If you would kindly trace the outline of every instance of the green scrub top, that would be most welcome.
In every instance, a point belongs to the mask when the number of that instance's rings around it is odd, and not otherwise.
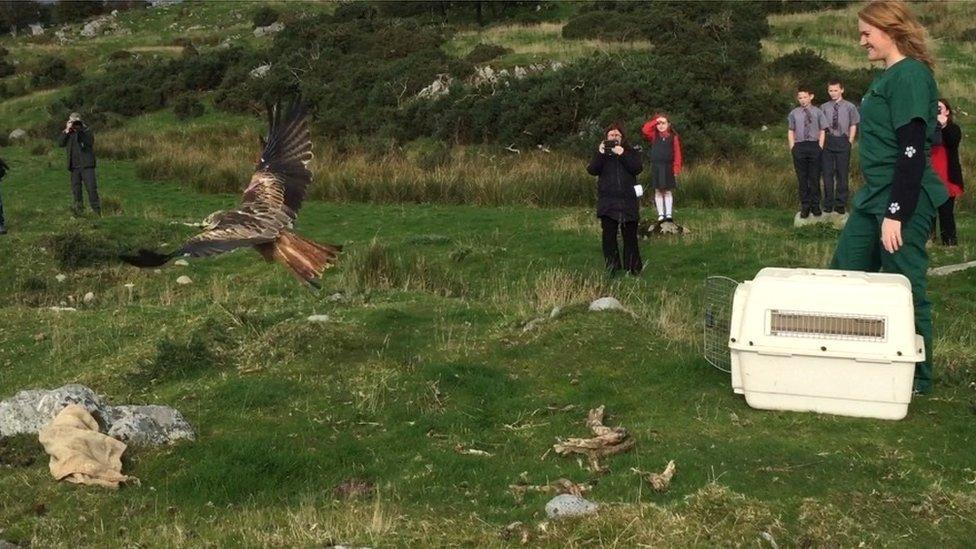
[[[922,195],[919,200],[928,199],[934,210],[949,198],[945,187],[932,169],[930,156],[931,134],[936,127],[938,92],[932,72],[923,62],[907,57],[889,67],[874,80],[862,99],[861,105],[860,144],[860,163],[865,184],[854,197],[854,206],[874,214],[885,214],[890,201],[890,188],[898,155],[907,153],[898,149],[896,130],[916,118],[922,119],[930,136],[926,139],[925,150],[911,153],[925,155],[926,165],[922,179]]]

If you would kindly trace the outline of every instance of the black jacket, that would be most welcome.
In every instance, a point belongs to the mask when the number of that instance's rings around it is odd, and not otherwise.
[[[637,183],[637,176],[642,170],[642,161],[639,153],[630,147],[624,146],[624,154],[618,156],[609,151],[604,154],[596,153],[587,168],[588,173],[598,177],[598,190],[597,217],[610,217],[619,222],[638,221],[640,201],[636,194],[634,187]]]
[[[96,164],[94,153],[94,138],[92,130],[88,126],[82,125],[79,129],[68,133],[62,132],[59,138],[59,147],[67,147],[67,166],[68,170],[87,168],[94,168]]]

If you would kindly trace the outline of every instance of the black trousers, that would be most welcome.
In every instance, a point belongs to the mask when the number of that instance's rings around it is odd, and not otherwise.
[[[98,193],[94,168],[80,168],[71,170],[71,186],[73,197],[73,208],[77,211],[81,211],[83,208],[82,186],[83,182],[87,192],[90,206],[94,212],[100,213],[100,199]]]
[[[820,188],[820,178],[822,166],[822,155],[819,143],[810,141],[795,142],[792,152],[793,161],[798,183],[798,197],[802,208],[816,210],[820,208],[821,197]]]
[[[3,205],[2,196],[0,196],[0,228],[2,228],[5,224],[4,212]]]
[[[638,227],[638,221],[627,221],[620,223],[611,217],[600,217],[602,230],[602,246],[607,270],[612,273],[620,270],[623,266],[632,274],[639,274],[643,268],[639,250],[637,233]],[[617,239],[618,227],[623,239],[623,264],[620,258]]]
[[[954,217],[954,197],[949,197],[947,201],[938,208],[938,226],[940,230],[941,240],[944,245],[957,245],[956,225]]]
[[[831,211],[841,207],[846,207],[848,196],[849,169],[851,145],[848,137],[828,135],[825,148],[822,153],[823,163],[823,211]]]

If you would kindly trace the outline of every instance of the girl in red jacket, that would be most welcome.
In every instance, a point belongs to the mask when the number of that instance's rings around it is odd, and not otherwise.
[[[651,180],[651,186],[655,191],[655,203],[658,214],[658,220],[673,221],[673,192],[677,184],[676,178],[682,169],[682,155],[679,135],[671,127],[668,117],[663,114],[656,114],[642,126],[642,134],[650,144],[649,153]]]

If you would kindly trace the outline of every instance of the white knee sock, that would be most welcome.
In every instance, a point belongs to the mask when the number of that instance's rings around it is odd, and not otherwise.
[[[659,219],[663,218],[665,214],[664,207],[664,198],[662,194],[656,191],[655,196],[655,203]]]
[[[673,217],[673,196],[672,192],[668,191],[664,196],[665,210],[665,217]]]

